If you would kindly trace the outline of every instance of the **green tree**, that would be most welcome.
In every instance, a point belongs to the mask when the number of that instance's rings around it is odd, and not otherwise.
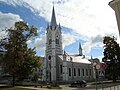
[[[116,80],[119,75],[120,71],[119,72],[120,67],[119,62],[120,64],[120,49],[119,45],[116,41],[116,38],[114,37],[105,36],[103,41],[104,45],[104,56],[102,60],[104,61],[102,62],[105,62],[107,64],[106,75],[107,76],[113,80],[113,82],[116,82]]]
[[[36,54],[35,49],[35,48],[32,49],[27,47],[27,43],[26,42],[32,37],[37,36],[37,28],[33,27],[35,26],[30,27],[25,23],[22,21],[18,21],[20,22],[16,22],[14,28],[11,28],[7,30],[7,35],[8,33],[7,37],[0,41],[4,42],[1,44],[4,48],[6,51],[4,57],[4,59],[2,61],[2,65],[4,69],[5,73],[8,73],[13,76],[13,87],[15,84],[15,78],[19,79],[17,80],[22,80],[26,78],[31,74],[33,73],[36,68],[39,68],[41,63],[39,61],[39,57],[34,55]]]

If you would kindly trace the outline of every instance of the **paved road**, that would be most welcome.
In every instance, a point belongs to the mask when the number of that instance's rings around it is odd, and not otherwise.
[[[101,84],[97,84],[97,90],[120,90],[120,82],[116,83],[107,82],[106,84],[106,82],[103,84],[99,83]],[[78,88],[74,87],[68,87],[71,85],[61,85],[59,86],[63,88],[60,90],[96,90],[96,85],[92,82],[93,83],[88,83],[87,87],[80,88],[82,87]],[[59,90],[57,89],[48,89],[44,86],[45,87],[41,88],[38,86],[37,88],[33,87],[28,87],[18,86],[24,88],[29,88],[37,90]],[[1,84],[0,86],[2,86]],[[3,84],[3,86],[4,86],[4,85]]]
[[[89,85],[87,87],[84,87],[84,88],[75,88],[75,87],[70,87],[68,85],[60,85],[62,88],[61,90],[96,90],[96,86],[95,85]],[[116,86],[110,86],[110,87],[102,88],[102,87],[98,86],[97,90],[120,90],[120,85],[116,85]],[[35,88],[35,87],[23,87],[23,88],[31,88],[31,89],[35,89],[35,90],[58,90],[58,89],[47,89],[47,88],[40,88],[40,87]],[[60,89],[59,90],[60,90]]]

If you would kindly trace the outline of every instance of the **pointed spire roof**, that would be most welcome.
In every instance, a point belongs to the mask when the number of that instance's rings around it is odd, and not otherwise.
[[[59,29],[61,32],[61,26],[59,22]]]
[[[59,28],[61,28],[60,22],[59,24]]]
[[[91,54],[91,59],[93,59],[92,55]]]
[[[53,5],[52,16],[50,25],[52,26],[56,26],[57,25],[56,20],[55,12],[54,7]]]
[[[66,54],[65,50],[64,52],[64,56]]]
[[[79,44],[79,55],[82,56],[82,49],[80,41]]]
[[[79,41],[79,49],[82,49],[81,44]]]
[[[90,61],[93,65],[93,58],[91,54],[91,58]]]

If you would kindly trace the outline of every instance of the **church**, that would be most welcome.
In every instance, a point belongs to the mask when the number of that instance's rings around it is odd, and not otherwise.
[[[82,48],[80,43],[79,46],[79,54],[75,55],[70,55],[64,51],[63,50],[62,45],[62,41],[61,28],[60,24],[58,25],[57,25],[55,13],[54,7],[53,5],[52,15],[50,24],[46,29],[46,43],[45,58],[43,66],[43,77],[42,75],[43,81],[50,82],[57,82],[55,83],[64,82],[72,82],[78,80],[84,80],[82,79],[89,81],[89,80],[93,80],[93,67],[90,61],[84,57],[86,56],[82,54]]]

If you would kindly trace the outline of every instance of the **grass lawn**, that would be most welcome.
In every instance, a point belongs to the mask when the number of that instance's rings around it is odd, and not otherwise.
[[[16,87],[13,87],[9,88],[0,88],[0,90],[34,90],[36,89],[32,89],[22,88]]]

